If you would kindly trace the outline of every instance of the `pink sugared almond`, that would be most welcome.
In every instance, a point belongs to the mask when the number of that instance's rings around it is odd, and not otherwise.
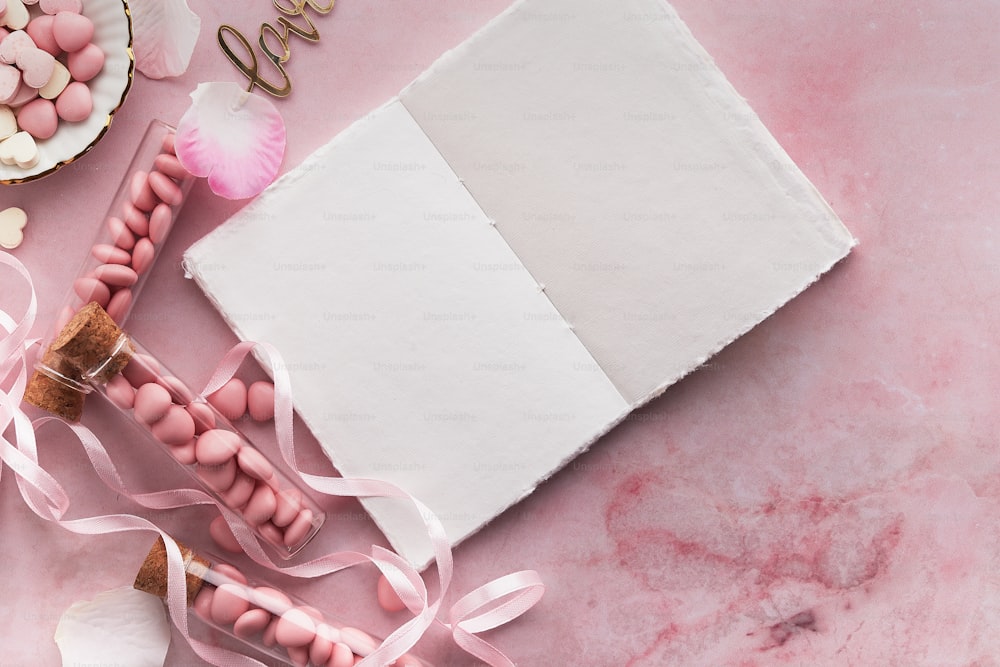
[[[67,61],[68,67],[74,79],[81,82],[86,82],[94,78],[103,68],[106,57],[100,47],[93,43],[89,43],[81,49],[68,55]]]
[[[47,139],[54,135],[58,127],[59,118],[54,104],[50,101],[42,98],[37,98],[23,106],[17,113],[17,122],[20,128],[39,140]]]
[[[87,119],[93,110],[93,100],[89,89],[84,83],[76,82],[71,82],[59,96],[56,100],[56,109],[60,118],[69,122],[78,122]]]
[[[46,15],[42,15],[31,20],[25,29],[27,33],[32,39],[36,47],[42,49],[54,56],[61,56],[62,50],[56,42],[53,31],[54,16]]]
[[[53,33],[55,40],[59,47],[68,53],[72,53],[82,49],[91,42],[94,32],[94,26],[91,20],[82,14],[66,11],[59,11],[55,16],[53,24]]]

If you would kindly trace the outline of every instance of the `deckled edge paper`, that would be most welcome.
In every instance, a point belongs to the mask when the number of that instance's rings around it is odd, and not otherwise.
[[[606,372],[631,403],[649,399],[775,311],[848,253],[855,240],[714,64],[670,6],[657,0],[528,0],[515,5],[489,27],[444,56],[401,94],[401,99],[527,267]]]
[[[186,265],[241,338],[275,342],[287,357],[299,412],[340,471],[347,476],[376,477],[395,482],[427,503],[442,519],[455,545],[523,496],[623,418],[800,292],[846,254],[855,242],[666,4],[651,0],[626,0],[626,4],[523,0],[432,67],[396,100],[354,125],[274,184],[262,196],[188,251]],[[644,175],[635,168],[604,172],[600,189],[581,179],[579,192],[566,190],[557,168],[560,150],[602,145],[553,126],[555,157],[535,152],[551,188],[516,178],[539,165],[505,171],[502,148],[545,144],[519,127],[529,120],[517,77],[490,77],[505,68],[481,66],[497,43],[526,58],[538,48],[572,47],[557,79],[593,74],[607,84],[606,72],[629,64],[572,67],[581,35],[604,48],[600,30],[616,33],[625,53],[654,69],[666,48],[673,95],[687,78],[708,88],[686,102],[701,104],[738,149],[749,142],[758,162],[748,161],[761,189],[803,200],[801,228],[768,225],[768,214],[738,206],[706,222],[697,198],[698,170],[670,169],[650,172],[681,196],[694,196],[693,215],[679,215],[650,193],[657,207],[637,219],[640,233],[599,223],[637,213],[629,207],[595,222],[586,210],[620,199]],[[431,552],[418,517],[385,500],[364,501],[393,546],[413,563],[427,565]],[[610,115],[629,121],[620,107],[577,108],[593,139]],[[483,80],[497,85],[493,98],[474,86],[455,86],[455,74],[477,66]],[[550,15],[584,20],[554,40]],[[651,11],[663,13],[663,23],[639,27],[626,17]],[[601,263],[626,267],[617,274],[572,270]],[[735,262],[735,273],[705,273],[706,264]],[[616,164],[617,156],[595,156],[577,164]],[[828,249],[819,256],[788,254],[818,244]],[[760,298],[743,311],[730,306],[755,293]],[[708,209],[726,187],[711,185]],[[749,228],[752,233],[733,241],[726,233]],[[526,61],[520,71],[531,76],[538,61]],[[684,109],[659,113],[684,121]],[[435,101],[435,80],[449,93]],[[627,310],[614,310],[616,298],[630,302]],[[631,259],[631,250],[645,251],[644,262]],[[631,201],[650,201],[640,190]],[[552,113],[539,105],[539,119]]]
[[[293,383],[296,408],[343,476],[391,480],[420,499],[441,519],[451,539],[458,542],[530,492],[535,486],[628,412],[630,408],[556,310],[403,107],[395,101],[355,125],[273,185],[226,224],[187,251],[186,266],[241,338],[270,341],[281,350]],[[427,564],[432,554],[420,516],[397,500],[369,499],[362,501],[397,551],[415,563]]]

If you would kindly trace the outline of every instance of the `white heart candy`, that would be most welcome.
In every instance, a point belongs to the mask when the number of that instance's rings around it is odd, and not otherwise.
[[[14,249],[18,247],[23,240],[23,230],[27,223],[27,217],[25,211],[16,207],[11,207],[0,212],[0,247],[8,249]]]
[[[18,128],[15,115],[12,109],[8,106],[0,105],[0,140],[6,139],[17,132]]]
[[[20,30],[26,27],[30,19],[30,15],[26,6],[19,0],[7,0],[7,10],[0,18],[0,24],[14,30]]]
[[[21,131],[0,142],[0,161],[8,165],[16,164],[22,168],[31,168],[37,164],[39,157],[38,148],[32,136],[26,132]]]
[[[47,84],[38,90],[39,95],[43,98],[51,100],[55,99],[67,86],[71,79],[71,75],[68,69],[60,62],[57,59],[54,63],[54,68]]]

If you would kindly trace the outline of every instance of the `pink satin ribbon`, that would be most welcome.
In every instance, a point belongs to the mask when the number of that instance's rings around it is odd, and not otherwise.
[[[83,425],[67,425],[80,441],[99,477],[108,487],[147,508],[161,510],[210,503],[218,507],[244,551],[259,565],[295,576],[318,577],[368,562],[375,564],[415,617],[392,632],[374,652],[358,663],[365,667],[389,664],[412,648],[434,622],[449,629],[457,646],[493,667],[511,667],[515,664],[498,649],[476,635],[515,620],[536,604],[545,591],[538,573],[528,570],[505,575],[468,593],[450,607],[448,624],[436,618],[452,580],[454,565],[449,541],[439,520],[422,502],[399,488],[382,480],[334,478],[302,472],[296,461],[293,434],[293,409],[289,376],[277,350],[268,344],[239,343],[224,358],[201,394],[206,395],[219,388],[234,375],[245,358],[256,346],[266,354],[275,384],[275,428],[280,450],[287,464],[314,490],[331,496],[395,498],[415,505],[423,521],[434,551],[439,583],[438,598],[431,604],[422,576],[407,561],[388,549],[373,545],[370,554],[346,551],[328,554],[303,564],[280,567],[272,561],[237,514],[200,490],[180,489],[140,494],[129,492],[99,439]],[[35,514],[79,534],[98,534],[138,530],[160,533],[168,547],[169,577],[167,604],[173,622],[200,657],[219,667],[261,665],[257,660],[194,640],[188,633],[186,595],[181,555],[171,538],[150,521],[126,513],[66,521],[62,520],[71,502],[59,483],[38,464],[35,431],[51,421],[66,423],[51,416],[32,421],[19,409],[29,370],[27,351],[35,341],[27,340],[38,310],[30,274],[20,262],[7,253],[0,253],[0,263],[16,270],[31,291],[30,304],[19,322],[0,309],[0,324],[9,334],[0,341],[0,460],[13,470],[22,497]],[[13,372],[18,373],[8,391],[1,390]],[[13,423],[14,443],[2,436]]]
[[[58,481],[38,464],[36,429],[51,421],[62,421],[47,417],[32,423],[20,407],[28,375],[28,351],[36,341],[27,338],[37,315],[36,295],[30,275],[22,263],[8,253],[0,252],[0,264],[18,272],[30,291],[30,301],[22,318],[17,321],[0,309],[0,325],[6,334],[0,342],[0,461],[10,467],[26,505],[38,516],[76,534],[95,535],[134,531],[154,532],[165,540],[168,558],[168,582],[167,605],[172,621],[192,647],[203,659],[219,667],[266,667],[263,662],[190,638],[188,627],[186,586],[183,559],[173,539],[149,520],[129,514],[115,514],[68,520],[63,519],[70,506],[70,499]],[[105,483],[117,484],[125,491],[117,472],[97,438],[83,426],[72,426]],[[135,498],[162,508],[214,501],[206,494],[192,490],[177,490],[153,494],[143,494]],[[13,425],[13,443],[6,435]]]

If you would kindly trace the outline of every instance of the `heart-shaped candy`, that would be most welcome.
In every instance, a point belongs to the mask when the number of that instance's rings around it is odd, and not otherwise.
[[[68,11],[60,11],[55,16],[53,27],[53,34],[56,42],[65,52],[72,53],[81,49],[91,42],[94,31],[94,26],[90,19],[81,14]]]
[[[78,122],[86,119],[91,113],[93,109],[93,100],[89,89],[86,84],[79,82],[71,82],[58,97],[55,102],[56,109],[60,118],[69,122]]]
[[[62,50],[55,41],[53,30],[54,16],[42,15],[32,19],[25,30],[32,39],[37,47],[42,49],[48,52],[54,56],[59,56],[62,52]]]
[[[16,133],[18,128],[16,118],[12,109],[6,106],[0,105],[0,140],[6,139]]]
[[[21,86],[21,72],[13,65],[0,64],[0,104],[6,104],[12,100],[17,94]]]
[[[45,85],[38,90],[38,94],[43,98],[49,100],[56,99],[65,89],[71,81],[71,75],[67,67],[57,60],[54,63],[53,71],[49,80]]]
[[[38,48],[30,48],[20,52],[17,57],[17,66],[22,72],[23,83],[37,89],[44,87],[52,77],[56,60],[50,53]]]
[[[25,28],[30,20],[30,16],[27,8],[21,0],[7,0],[6,5],[6,10],[0,18],[0,25],[5,26],[13,30],[20,30]]]
[[[11,207],[0,212],[0,247],[7,249],[14,249],[18,247],[23,240],[23,230],[27,223],[27,217],[25,211],[16,207]]]
[[[25,169],[33,167],[37,164],[39,157],[38,149],[33,137],[29,133],[21,131],[0,142],[0,161],[8,165],[16,164],[20,167]]]
[[[101,71],[104,65],[106,57],[103,50],[94,43],[90,43],[82,49],[74,53],[69,54],[67,60],[67,64],[74,80],[84,82],[91,80]]]
[[[0,41],[0,62],[11,65],[15,64],[20,53],[28,49],[36,48],[34,41],[26,31],[22,30],[17,30],[12,32]]]
[[[47,15],[55,15],[62,11],[66,11],[78,14],[82,13],[82,0],[40,0],[39,5],[40,9]]]
[[[48,139],[54,135],[58,127],[58,118],[55,106],[51,101],[39,98],[28,103],[18,111],[16,120],[21,130],[26,131],[38,140]]]

